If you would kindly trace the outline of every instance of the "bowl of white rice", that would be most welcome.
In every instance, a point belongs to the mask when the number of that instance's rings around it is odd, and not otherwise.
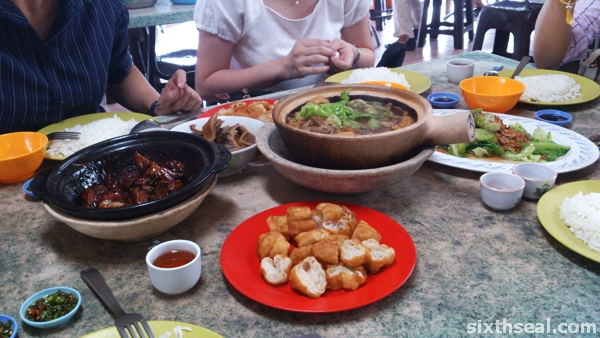
[[[127,135],[130,131],[138,122],[149,119],[153,119],[150,115],[130,112],[109,112],[107,113],[97,113],[79,116],[56,123],[39,130],[40,133],[47,134],[59,131],[80,132],[80,137],[76,140],[53,140],[49,141],[45,157],[46,159],[57,160],[63,160],[76,152],[89,146],[118,136]]]

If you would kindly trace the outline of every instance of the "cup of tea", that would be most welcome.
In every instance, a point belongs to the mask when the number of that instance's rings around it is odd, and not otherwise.
[[[156,289],[163,293],[170,295],[177,295],[185,292],[189,290],[199,281],[202,269],[201,260],[201,248],[194,242],[186,240],[172,240],[157,245],[150,250],[146,256],[146,261],[150,278],[152,283]]]
[[[475,63],[473,60],[461,58],[452,59],[447,62],[447,76],[450,82],[455,84],[459,84],[463,80],[473,76]]]

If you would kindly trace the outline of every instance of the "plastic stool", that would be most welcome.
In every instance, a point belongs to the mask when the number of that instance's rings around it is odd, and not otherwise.
[[[498,55],[511,58],[515,60],[521,60],[523,56],[529,55],[531,34],[535,27],[535,23],[540,12],[542,4],[530,3],[527,1],[503,1],[484,6],[479,16],[478,25],[472,50],[481,50],[486,32],[490,29],[496,29],[492,54]],[[507,51],[508,44],[511,32],[514,37],[514,45],[513,54]]]
[[[464,34],[468,32],[469,40],[472,41],[474,36],[473,27],[473,0],[452,0],[454,5],[454,13],[447,17],[453,17],[453,22],[447,22],[442,19],[441,11],[442,5],[442,0],[433,0],[432,7],[431,23],[427,23],[431,0],[424,0],[423,4],[423,8],[421,21],[417,39],[417,47],[424,47],[426,35],[429,34],[431,39],[437,39],[439,34],[451,35],[454,39],[454,49],[464,49]],[[451,27],[449,29],[443,27]]]

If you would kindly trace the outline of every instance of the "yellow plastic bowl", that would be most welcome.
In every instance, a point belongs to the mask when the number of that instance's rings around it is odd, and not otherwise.
[[[394,82],[380,81],[365,81],[367,82],[362,82],[362,84],[366,84],[377,85],[385,86],[395,88],[406,90],[408,90],[408,88],[407,87],[400,84]]]
[[[48,141],[47,135],[35,132],[16,132],[0,135],[0,183],[14,183],[23,181],[32,177],[43,161]]]
[[[503,77],[493,76],[479,76],[465,79],[461,81],[459,85],[466,103],[472,109],[482,108],[484,111],[500,113],[505,113],[514,107],[519,100],[525,89],[525,85],[517,80]]]

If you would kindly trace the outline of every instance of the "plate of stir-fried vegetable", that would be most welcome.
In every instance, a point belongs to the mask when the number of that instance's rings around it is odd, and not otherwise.
[[[476,126],[476,134],[474,142],[439,146],[437,151],[428,159],[433,162],[453,167],[480,172],[486,172],[502,170],[511,170],[515,163],[527,161],[544,163],[553,168],[559,173],[570,172],[584,168],[596,162],[599,156],[599,150],[590,140],[579,134],[568,129],[548,123],[532,119],[510,115],[489,113],[477,109],[472,111]],[[438,116],[463,112],[462,110],[434,110],[432,114]]]

